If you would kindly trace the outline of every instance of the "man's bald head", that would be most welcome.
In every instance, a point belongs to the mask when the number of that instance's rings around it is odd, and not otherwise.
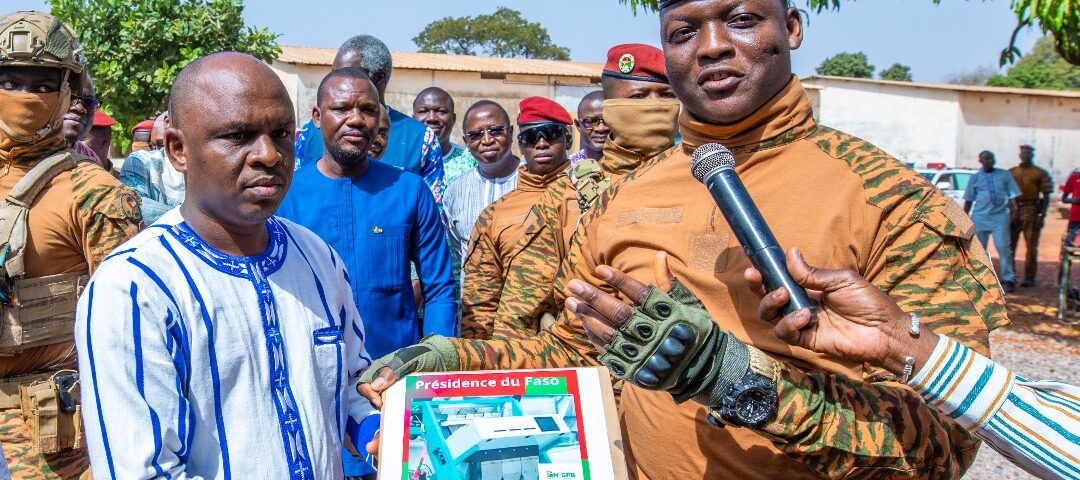
[[[291,103],[286,89],[277,76],[267,64],[248,54],[237,52],[221,52],[202,57],[187,65],[177,76],[173,83],[169,98],[170,126],[181,128],[187,115],[205,114],[207,110],[197,110],[193,114],[187,107],[196,104],[201,104],[205,97],[201,92],[208,88],[225,88],[232,89],[245,88],[247,82],[264,82],[271,94],[278,93],[284,94],[283,99]]]
[[[583,118],[585,114],[582,109],[586,110],[599,104],[602,109],[602,104],[605,99],[604,91],[600,90],[596,90],[585,95],[579,103],[577,113],[579,118]]]
[[[284,195],[293,174],[295,114],[286,89],[275,73],[264,63],[249,55],[233,52],[223,52],[201,58],[183,69],[174,82],[169,105],[170,119],[165,138],[168,157],[177,171],[184,173],[186,182],[185,218],[193,223],[214,224],[228,232],[243,232],[262,235],[265,220],[273,214]],[[240,248],[247,255],[253,254]]]
[[[446,91],[439,87],[434,86],[426,88],[419,93],[414,100],[414,110],[418,103],[424,99],[429,97],[447,105],[452,112],[455,107],[452,96]]]

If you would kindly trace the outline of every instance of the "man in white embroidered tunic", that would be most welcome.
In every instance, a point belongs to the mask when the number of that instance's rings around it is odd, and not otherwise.
[[[85,369],[83,415],[95,478],[276,478],[307,479],[342,478],[342,439],[369,414],[372,407],[355,393],[355,377],[371,363],[363,345],[363,327],[354,304],[346,272],[337,254],[311,231],[273,215],[289,186],[293,170],[294,111],[284,86],[267,66],[250,56],[229,52],[204,57],[185,68],[174,82],[170,100],[171,126],[166,135],[166,148],[175,168],[186,175],[187,201],[164,215],[155,225],[119,247],[101,265],[79,301],[76,331],[80,368]]]

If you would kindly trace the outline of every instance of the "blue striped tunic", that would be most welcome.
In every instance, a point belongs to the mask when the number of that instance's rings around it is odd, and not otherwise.
[[[76,329],[85,428],[95,478],[233,478],[318,479],[342,477],[341,448],[346,429],[355,427],[373,412],[369,404],[355,392],[356,376],[371,363],[363,345],[364,330],[352,298],[348,276],[337,254],[323,241],[303,227],[276,217],[266,222],[270,240],[264,254],[239,258],[217,251],[197,236],[175,208],[146,230],[117,249],[101,264],[79,300]]]
[[[927,404],[939,410],[982,439],[1013,463],[1039,478],[1048,479],[1080,479],[1080,387],[1053,381],[1032,382],[1016,375],[1012,371],[943,335],[927,363],[907,384],[922,395]]]

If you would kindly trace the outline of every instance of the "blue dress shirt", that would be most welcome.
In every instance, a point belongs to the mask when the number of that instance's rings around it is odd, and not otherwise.
[[[328,179],[315,165],[298,171],[277,214],[302,225],[315,232],[339,252],[350,275],[354,299],[368,335],[364,344],[374,359],[396,350],[416,343],[422,335],[435,334],[453,336],[457,335],[456,302],[448,245],[438,209],[427,187],[420,177],[379,161],[370,161],[368,170],[357,178]],[[416,264],[418,276],[423,285],[425,315],[422,326],[419,320],[410,280],[410,260]]]

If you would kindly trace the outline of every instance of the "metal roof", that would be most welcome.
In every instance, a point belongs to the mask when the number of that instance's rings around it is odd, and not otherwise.
[[[395,69],[406,69],[535,75],[599,78],[604,64],[567,61],[488,57],[407,52],[392,52],[393,65]],[[282,53],[276,60],[286,63],[309,65],[331,65],[336,54],[336,49],[330,48],[291,46],[281,46]]]
[[[1080,98],[1080,91],[1068,91],[1001,87],[949,84],[921,83],[872,79],[814,75],[800,79],[805,83],[811,85],[817,80],[850,82],[855,83],[887,85],[914,88],[998,94],[1008,94],[1076,98]]]

